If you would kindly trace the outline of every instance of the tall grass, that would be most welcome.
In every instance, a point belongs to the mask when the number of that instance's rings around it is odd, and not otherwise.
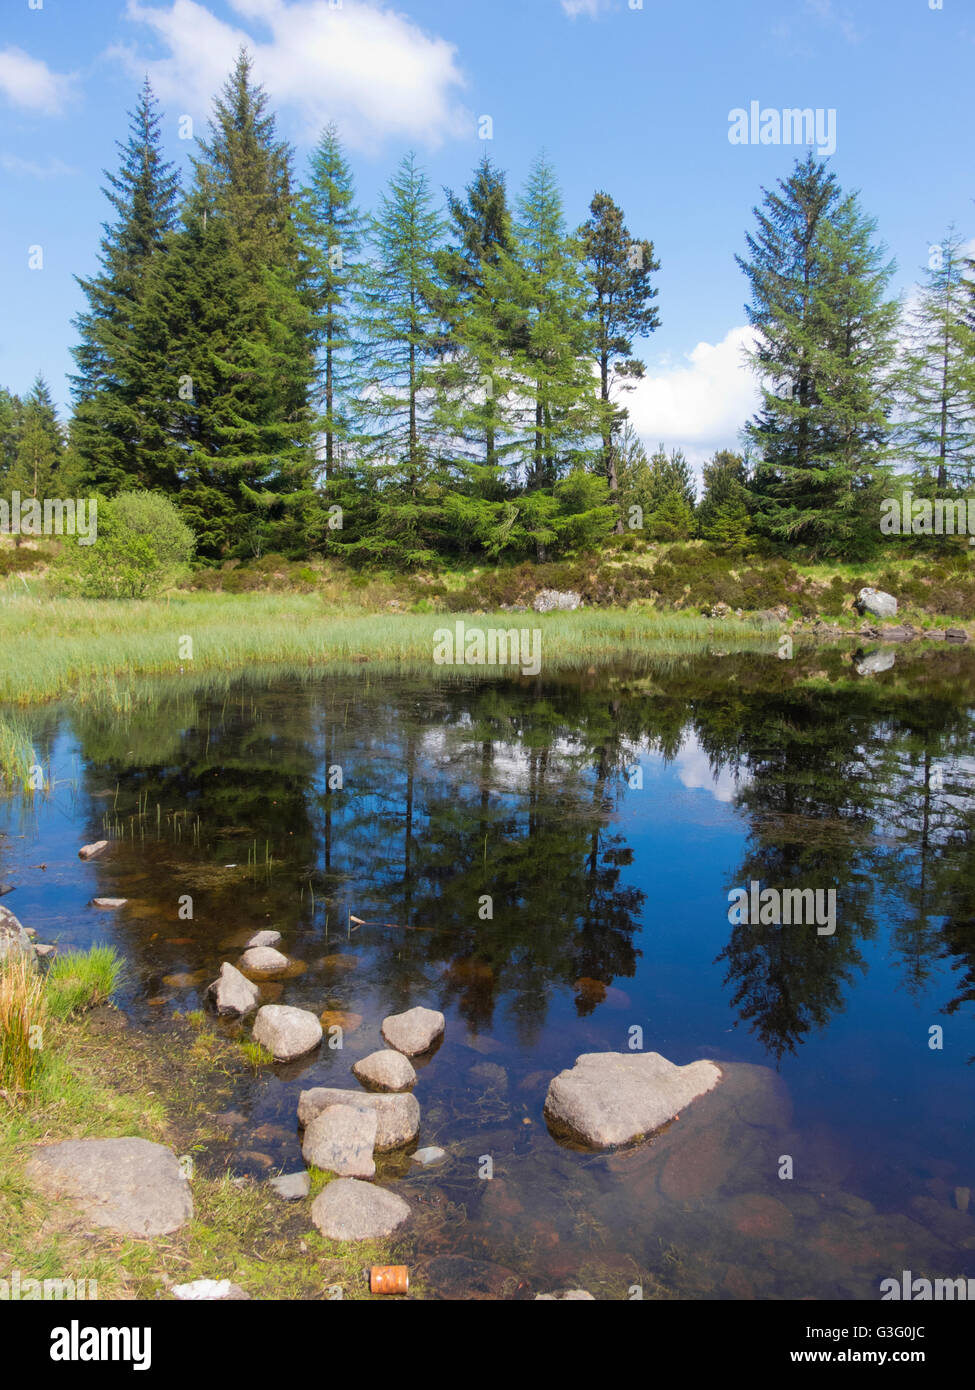
[[[30,789],[31,769],[36,761],[31,737],[26,727],[19,719],[0,716],[0,795],[16,791],[26,792]]]
[[[10,1101],[14,1102],[34,1089],[40,1072],[44,1024],[48,1015],[48,1002],[43,979],[32,962],[22,955],[15,955],[0,963],[0,1087]]]
[[[55,958],[47,974],[47,996],[49,1011],[54,1018],[62,1019],[103,1002],[108,999],[117,986],[122,968],[122,960],[113,946],[94,946],[84,952],[73,951]]]
[[[217,594],[184,594],[170,599],[125,602],[37,599],[14,595],[0,600],[0,702],[28,704],[67,695],[84,702],[103,702],[120,711],[131,707],[135,699],[133,677],[144,675],[201,675],[244,671],[257,664],[279,663],[305,669],[367,660],[411,665],[443,673],[432,662],[434,632],[463,619],[467,625],[542,628],[544,661],[549,667],[621,659],[630,654],[682,654],[700,650],[718,633],[723,648],[753,646],[762,640],[754,626],[727,620],[717,625],[697,614],[585,610],[539,617],[534,614],[369,614],[356,609],[329,611],[316,594]],[[181,654],[182,638],[192,638],[192,658]]]

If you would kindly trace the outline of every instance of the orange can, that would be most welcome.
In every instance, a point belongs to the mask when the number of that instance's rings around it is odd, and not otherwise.
[[[409,1284],[409,1271],[407,1266],[375,1266],[370,1268],[370,1291],[375,1294],[404,1294],[408,1292]]]

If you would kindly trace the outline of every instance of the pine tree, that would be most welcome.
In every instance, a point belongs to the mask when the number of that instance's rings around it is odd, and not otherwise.
[[[336,467],[354,434],[356,403],[354,393],[356,359],[353,320],[355,302],[360,292],[363,268],[358,259],[362,251],[366,222],[356,205],[352,174],[334,123],[325,129],[311,158],[309,184],[301,193],[298,221],[309,265],[307,275],[315,324],[319,363],[318,387],[321,413],[316,426],[324,441],[325,483],[332,481]]]
[[[662,442],[650,458],[650,477],[649,494],[650,514],[646,525],[651,538],[655,540],[682,540],[691,538],[694,531],[694,512],[696,492],[690,468],[682,450],[676,448],[668,455]]]
[[[650,275],[659,269],[652,241],[634,241],[625,225],[623,213],[608,194],[598,191],[591,200],[589,220],[578,231],[584,255],[583,273],[590,297],[589,310],[594,332],[594,348],[600,376],[600,431],[602,442],[602,462],[612,503],[617,504],[618,485],[614,438],[626,413],[613,400],[614,387],[621,384],[625,390],[644,375],[644,363],[633,355],[633,338],[653,332],[659,325],[659,314],[653,302],[659,292],[651,286]],[[615,527],[622,534],[623,522],[620,514]]]
[[[909,341],[894,377],[901,417],[897,430],[898,441],[920,487],[944,490],[952,484],[969,486],[975,464],[975,403],[970,387],[975,346],[975,334],[966,316],[970,286],[965,276],[966,262],[961,253],[962,241],[951,228],[939,246],[933,247],[924,282],[905,325]]]
[[[73,321],[81,340],[73,352],[78,369],[72,380],[75,410],[71,428],[72,448],[81,483],[112,493],[126,486],[158,486],[172,479],[161,479],[145,446],[149,427],[144,406],[152,384],[147,378],[140,312],[150,265],[162,253],[167,234],[175,224],[179,179],[161,153],[160,118],[150,82],[146,79],[130,121],[130,136],[126,145],[118,145],[122,161],[117,173],[105,173],[109,186],[104,190],[117,218],[104,226],[98,275],[78,281],[89,307]]]
[[[876,508],[887,430],[884,386],[893,351],[896,304],[883,298],[893,269],[873,241],[874,224],[862,215],[855,195],[844,197],[832,173],[810,153],[755,211],[758,233],[746,235],[749,258],[735,257],[751,284],[750,322],[761,334],[749,357],[762,385],[763,408],[748,429],[762,456],[755,478],[758,523],[767,535],[781,542],[806,544],[814,554],[860,554],[873,543],[877,531]]]
[[[718,450],[702,470],[703,494],[697,513],[697,527],[701,537],[724,549],[742,549],[748,541],[750,532],[748,478],[746,466],[742,456],[729,450]]]
[[[145,334],[150,339],[155,423],[168,444],[168,461],[179,473],[179,506],[196,532],[201,555],[260,554],[269,549],[303,551],[316,503],[313,487],[312,418],[309,401],[314,371],[313,326],[294,216],[290,147],[279,141],[265,91],[251,81],[251,60],[243,49],[213,113],[208,140],[201,141],[194,184],[184,206],[181,229],[167,240],[167,254],[152,267],[143,305]]]
[[[39,373],[30,392],[23,402],[17,429],[15,458],[5,481],[9,491],[19,491],[23,497],[44,498],[58,495],[59,472],[64,458],[65,441],[51,394],[43,377]]]

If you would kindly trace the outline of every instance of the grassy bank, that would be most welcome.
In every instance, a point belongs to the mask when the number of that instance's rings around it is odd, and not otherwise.
[[[0,608],[0,703],[27,704],[70,694],[81,701],[99,697],[124,705],[134,676],[241,671],[262,663],[303,667],[377,660],[433,670],[434,633],[463,619],[469,626],[541,629],[543,665],[595,664],[650,651],[661,654],[699,651],[719,630],[722,647],[755,645],[765,639],[756,623],[714,622],[697,613],[624,611],[592,609],[541,616],[531,613],[364,613],[360,610],[328,610],[319,595],[294,593],[222,594],[189,593],[151,601],[98,602],[10,595]],[[192,659],[185,654],[187,637],[192,640]]]

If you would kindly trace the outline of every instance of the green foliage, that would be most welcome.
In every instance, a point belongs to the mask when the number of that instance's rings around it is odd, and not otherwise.
[[[98,507],[96,542],[88,546],[70,543],[65,546],[56,567],[62,590],[91,598],[144,598],[153,596],[183,578],[194,550],[195,538],[173,503],[163,495],[146,491],[119,494],[115,499],[101,501]]]
[[[47,996],[50,1013],[57,1018],[64,1018],[107,1001],[117,987],[122,969],[122,960],[113,946],[94,946],[85,951],[72,951],[55,957],[47,973]]]

